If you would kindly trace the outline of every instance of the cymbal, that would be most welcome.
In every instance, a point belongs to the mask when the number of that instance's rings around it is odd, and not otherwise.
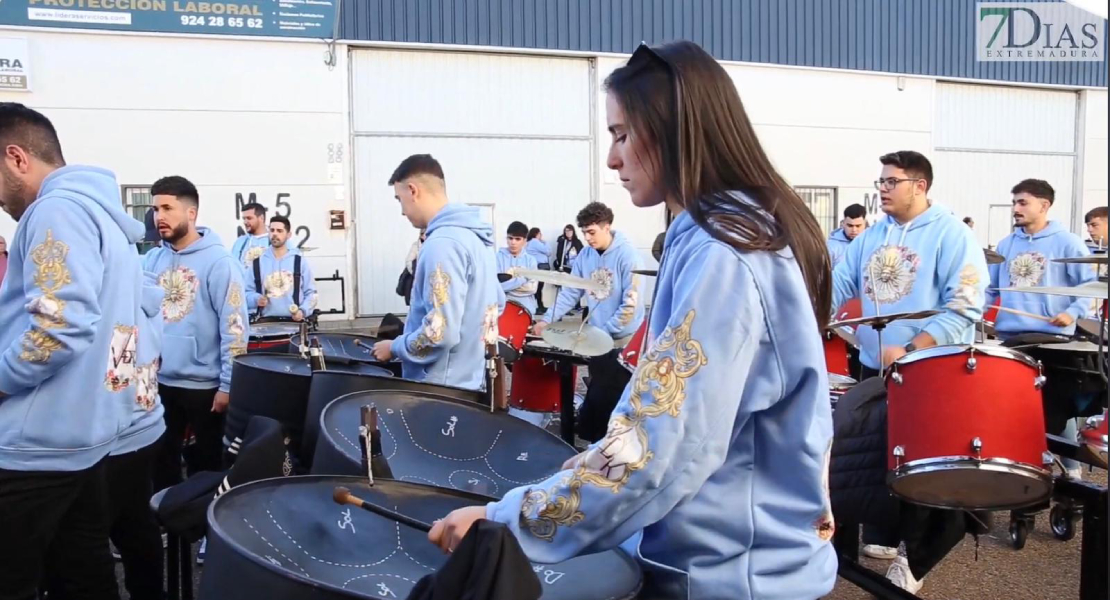
[[[1000,264],[1005,263],[1005,257],[999,253],[993,250],[988,249],[984,249],[984,251],[987,265]]]
[[[580,328],[575,325],[559,323],[554,323],[546,328],[543,332],[542,337],[544,341],[559,349],[565,350],[578,355],[591,357],[605,354],[614,348],[613,339],[601,329],[587,324]]]
[[[1100,321],[1095,319],[1078,319],[1076,322],[1076,327],[1077,333],[1091,338],[1091,341],[1097,340],[1099,336]],[[1104,333],[1102,337],[1104,341],[1110,341],[1110,336],[1108,336]]]
[[[827,327],[833,329],[848,326],[852,326],[865,325],[874,327],[876,325],[884,326],[892,322],[900,320],[913,320],[927,318],[935,315],[940,314],[941,310],[927,310],[923,311],[885,314],[875,316],[850,319],[829,323]]]
[[[1027,287],[1015,287],[999,288],[998,291],[1009,291],[1027,293],[1066,296],[1079,298],[1106,299],[1108,295],[1108,285],[1106,282],[1097,281],[1071,287],[1057,286]]]
[[[1100,346],[1094,343],[1086,341],[1073,341],[1069,342],[1050,344],[1036,344],[1032,346],[1038,349],[1093,353],[1099,352]]]
[[[516,276],[539,282],[547,283],[560,286],[595,291],[603,291],[602,283],[591,280],[574,276],[563,272],[555,271],[524,269],[517,269]]]
[[[1052,262],[1072,264],[1099,264],[1103,265],[1108,264],[1108,256],[1104,254],[1100,255],[1093,255],[1082,257],[1077,257],[1054,259]]]

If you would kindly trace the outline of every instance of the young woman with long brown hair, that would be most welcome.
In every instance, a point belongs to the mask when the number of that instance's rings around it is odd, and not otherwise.
[[[831,591],[837,575],[826,476],[832,432],[827,379],[819,329],[830,315],[829,262],[818,223],[764,154],[732,82],[723,68],[697,45],[682,42],[654,48],[642,47],[607,79],[607,119],[612,138],[608,161],[639,208],[665,204],[675,218],[668,228],[648,333],[650,344],[612,416],[606,436],[546,481],[512,490],[500,501],[452,513],[433,528],[428,537],[447,551],[454,548],[475,520],[485,518],[509,525],[531,560],[548,563],[621,545],[635,552],[645,570],[645,598],[817,598]]]

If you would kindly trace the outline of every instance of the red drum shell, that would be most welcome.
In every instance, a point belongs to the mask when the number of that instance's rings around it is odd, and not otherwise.
[[[887,376],[888,408],[888,478],[893,493],[913,503],[943,508],[1004,510],[1042,503],[1051,495],[1051,473],[1045,469],[1047,446],[1043,414],[1040,370],[1034,360],[1020,352],[995,346],[942,346],[911,352],[898,361]],[[974,440],[982,446],[976,455]]]
[[[648,319],[645,318],[628,343],[622,350],[618,357],[618,362],[627,370],[634,373],[638,365],[638,360],[640,355],[644,349],[644,339],[647,333],[648,324]]]
[[[561,409],[561,382],[557,363],[526,354],[513,364],[509,402],[510,406],[527,411],[549,413],[558,413]],[[575,381],[577,376],[575,367]]]
[[[850,372],[849,365],[848,345],[845,340],[831,331],[824,331],[824,351],[827,367],[827,372],[838,375],[849,376]]]
[[[498,320],[499,340],[519,353],[525,345],[527,333],[532,324],[532,314],[519,303],[509,300]]]

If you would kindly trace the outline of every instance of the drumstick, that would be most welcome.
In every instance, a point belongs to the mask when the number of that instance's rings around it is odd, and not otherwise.
[[[351,494],[349,489],[344,487],[335,487],[333,494],[333,499],[337,504],[344,505],[352,505],[377,514],[423,532],[429,532],[432,526],[427,523],[399,513],[376,504],[365,501]]]
[[[998,311],[1006,312],[1017,315],[1035,319],[1047,322],[1051,322],[1054,318],[1046,317],[1045,316],[1005,307],[1000,305],[995,307]]]

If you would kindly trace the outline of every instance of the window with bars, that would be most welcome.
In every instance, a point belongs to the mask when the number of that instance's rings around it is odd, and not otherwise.
[[[805,186],[797,186],[793,188],[817,219],[818,223],[826,237],[839,226],[837,188],[831,187]]]
[[[124,209],[129,215],[141,222],[145,222],[145,217],[147,210],[153,206],[153,202],[149,186],[122,186],[122,194]],[[155,243],[143,241],[138,245],[140,254],[144,254],[152,248],[155,247]]]

